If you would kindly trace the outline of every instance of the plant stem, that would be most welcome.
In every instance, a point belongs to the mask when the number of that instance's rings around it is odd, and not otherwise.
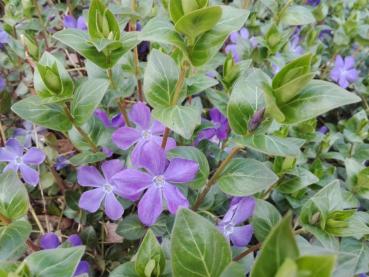
[[[3,224],[7,225],[11,223],[11,220],[5,216],[1,214],[0,215],[0,222],[5,223]]]
[[[163,135],[163,139],[161,145],[162,149],[165,149],[169,135],[170,131],[171,130],[167,127],[166,127]]]
[[[253,246],[252,246],[234,258],[233,257],[233,261],[238,261],[242,259],[242,258],[247,256],[247,255],[256,251],[260,248],[262,244],[260,243],[257,244]]]
[[[210,178],[202,192],[201,192],[192,208],[192,210],[196,211],[200,206],[213,185],[214,185],[222,173],[225,168],[228,164],[238,152],[238,151],[242,149],[242,147],[234,147],[225,159],[220,165],[217,169],[212,177]]]
[[[114,89],[116,89],[116,86],[113,79],[113,73],[111,68],[110,68],[106,70],[107,74],[107,75],[109,79],[111,87]]]
[[[124,100],[124,99],[121,98],[119,101],[118,106],[121,113],[128,127],[131,127],[131,124],[129,120],[128,114],[126,108],[126,104]]]
[[[39,229],[42,234],[45,234],[45,231],[36,214],[32,206],[30,205],[29,204],[29,209],[31,213],[31,214],[35,221]]]
[[[47,30],[44,21],[42,17],[42,13],[39,5],[38,0],[33,0],[33,4],[35,7],[37,14],[39,20],[42,27],[42,33],[45,43],[46,50],[50,49],[49,48],[48,40],[47,39],[48,35],[47,34]]]
[[[71,113],[67,105],[65,103],[64,110],[64,111],[66,115],[72,124],[76,129],[79,133],[85,140],[90,146],[92,148],[93,152],[98,152],[98,148],[94,142],[93,142],[89,136],[83,129],[79,127]]]
[[[0,131],[1,141],[2,143],[0,145],[5,146],[6,142],[6,138],[3,126],[0,118]]]

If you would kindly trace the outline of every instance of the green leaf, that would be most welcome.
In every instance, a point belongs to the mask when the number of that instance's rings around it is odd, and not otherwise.
[[[272,228],[281,220],[281,216],[279,212],[275,207],[275,206],[266,201],[260,199],[256,199],[256,204],[254,212],[251,221],[251,223],[254,229],[254,234],[258,241],[264,241],[267,236]]]
[[[242,263],[231,262],[225,269],[220,276],[221,277],[244,277],[245,275],[245,270],[244,265],[240,264]]]
[[[228,6],[220,6],[222,9],[222,16],[213,29],[207,32],[202,35],[197,39],[195,44],[189,49],[189,56],[191,61],[194,66],[200,66],[206,63],[217,53],[224,43],[228,36],[231,32],[239,30],[244,24],[250,12],[244,9],[239,9]]]
[[[135,268],[135,263],[133,262],[127,262],[123,264],[114,269],[109,275],[109,277],[137,277],[140,276],[136,273]]]
[[[275,276],[279,268],[284,262],[288,258],[292,259],[296,259],[299,255],[299,251],[292,231],[291,224],[291,215],[290,213],[282,219],[278,225],[273,228],[264,242],[260,252],[258,256],[252,269],[250,277],[268,277]]]
[[[144,225],[142,224],[137,215],[128,215],[128,216],[123,219],[125,220],[120,221],[115,232],[119,235],[128,240],[137,240],[142,238],[145,234],[146,230]]]
[[[208,99],[214,107],[218,108],[226,117],[227,114],[227,106],[229,99],[229,98],[228,94],[223,91],[213,90],[215,89],[211,89],[206,92],[206,95]]]
[[[287,258],[279,268],[275,276],[276,277],[283,277],[287,276],[292,277],[297,277],[298,269],[296,263],[291,259]]]
[[[175,105],[177,106],[171,106],[166,108],[154,109],[152,115],[156,119],[164,125],[185,138],[190,139],[196,127],[196,126],[200,125],[201,121],[201,110],[196,106],[181,106]]]
[[[5,217],[12,221],[14,221],[26,215],[28,211],[29,205],[29,200],[28,193],[24,185],[20,181],[16,173],[10,170],[0,175],[0,214]]]
[[[229,122],[230,126],[235,133],[243,135],[247,134],[249,131],[249,122],[255,113],[260,110],[265,108],[264,100],[263,85],[265,83],[269,84],[271,81],[269,77],[265,73],[258,69],[255,69],[245,76],[241,76],[234,85],[231,96],[228,103],[227,112]]]
[[[319,80],[312,80],[295,98],[287,103],[280,106],[281,111],[285,115],[286,119],[283,123],[288,124],[294,124],[305,121],[318,116],[338,107],[359,102],[362,100],[354,94],[347,91],[332,83]]]
[[[144,83],[143,88],[145,93],[145,97],[148,102],[151,106],[155,108],[166,107],[170,106],[172,101],[176,84],[179,77],[179,70],[177,65],[173,59],[169,56],[157,50],[153,50],[150,54],[144,75]],[[182,94],[182,99],[186,95]]]
[[[176,23],[177,21],[185,15],[192,12],[193,11],[204,8],[208,5],[208,0],[169,0],[169,6],[168,8],[171,19]]]
[[[234,196],[249,196],[267,189],[276,182],[278,178],[271,169],[270,169],[262,163],[256,160],[240,158],[234,159],[227,165],[217,183],[222,191],[227,194]]]
[[[325,256],[307,256],[299,257],[296,261],[298,268],[299,273],[301,276],[312,277],[331,277],[335,266],[336,258],[334,255],[327,255]]]
[[[50,103],[62,101],[71,98],[73,94],[74,88],[73,80],[65,69],[63,64],[56,58],[48,52],[44,52],[35,70],[34,77],[34,84],[36,91],[45,103]],[[58,88],[52,88],[49,83],[53,84],[52,79],[53,76],[59,79],[60,81]],[[56,75],[54,76],[51,69],[55,68]]]
[[[31,224],[26,221],[22,221],[18,220],[20,221],[15,221],[11,223],[0,228],[0,260],[16,260],[23,254],[26,249],[26,245],[25,243],[31,233],[32,229]]]
[[[210,169],[209,168],[208,160],[207,159],[203,152],[194,147],[190,146],[180,146],[173,149],[167,153],[167,157],[170,159],[177,157],[183,158],[195,161],[199,164],[199,170],[194,180],[191,182],[187,184],[193,188],[197,189],[202,187],[206,182],[208,178]]]
[[[177,277],[199,276],[214,277],[219,277],[231,261],[231,252],[229,244],[225,237],[219,232],[215,226],[206,219],[187,209],[180,209],[177,213],[172,233],[171,250],[173,275]]]
[[[291,156],[296,157],[300,155],[301,153],[300,149],[301,145],[301,141],[293,138],[285,138],[268,135],[258,134],[260,135],[247,136],[241,137],[243,136],[238,136],[234,138],[235,142],[243,146],[245,146],[254,150],[268,155],[275,156],[280,156],[284,157]]]
[[[206,90],[207,89],[217,85],[218,83],[219,82],[215,79],[204,75],[195,75],[197,76],[190,77],[186,79],[187,89],[187,96],[189,96],[200,93]]]
[[[282,14],[281,22],[287,25],[292,26],[305,25],[315,23],[315,18],[310,9],[306,7],[298,5],[293,5],[289,7],[288,7],[286,11]]]
[[[211,7],[195,10],[183,16],[176,22],[175,27],[177,31],[182,33],[186,35],[189,39],[189,44],[192,45],[197,37],[203,33],[210,30],[214,27],[221,17],[222,13],[222,9],[218,6],[213,6]]]
[[[136,271],[140,276],[152,276],[150,275],[146,275],[145,272],[147,265],[150,261],[154,261],[154,267],[152,271],[153,275],[158,276],[163,272],[165,265],[165,261],[164,254],[153,232],[149,228],[137,252],[136,257],[135,267]]]
[[[61,248],[46,250],[35,252],[28,256],[24,261],[29,268],[32,276],[43,277],[72,277],[85,251],[85,247],[80,246],[80,247],[65,248]]]
[[[106,159],[106,154],[102,152],[96,152],[96,153],[89,150],[76,154],[71,159],[70,157],[69,162],[74,166],[79,166],[94,163],[101,161]]]
[[[67,131],[72,128],[72,125],[68,118],[65,114],[63,109],[61,105],[55,104],[45,104],[40,97],[36,96],[30,96],[15,103],[12,107],[12,111],[22,118],[30,121],[36,124],[53,130],[60,131]]]
[[[286,173],[279,183],[277,188],[279,192],[286,193],[293,193],[319,181],[319,178],[306,169],[301,167],[297,167],[287,172]]]
[[[73,98],[71,105],[71,112],[77,124],[81,125],[87,121],[91,116],[102,100],[109,86],[109,81],[105,79],[91,79],[85,81],[79,85]]]

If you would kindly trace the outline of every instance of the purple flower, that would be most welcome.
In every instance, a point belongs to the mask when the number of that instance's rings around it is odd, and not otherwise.
[[[307,4],[308,4],[314,7],[319,5],[321,1],[319,0],[307,0]]]
[[[225,215],[218,225],[219,230],[223,233],[225,237],[229,239],[235,247],[243,247],[247,245],[250,241],[252,237],[253,231],[253,227],[249,224],[245,225],[241,225],[244,221],[248,219],[253,213],[255,205],[255,200],[251,197],[234,197],[231,202],[230,208]]]
[[[108,115],[105,111],[101,109],[96,109],[94,113],[95,117],[99,119],[103,124],[106,128],[116,128],[123,127],[125,124],[124,120],[121,114],[119,113],[114,116],[113,116],[110,120]]]
[[[54,166],[57,171],[58,171],[64,168],[70,164],[69,159],[69,158],[73,156],[73,154],[70,154],[66,155],[61,155],[56,158]]]
[[[11,170],[17,172],[19,169],[23,179],[26,183],[30,185],[35,186],[39,183],[39,173],[28,165],[40,165],[45,159],[45,154],[39,149],[35,147],[30,148],[24,155],[24,150],[22,145],[15,139],[9,139],[4,147],[0,149],[0,162],[8,162],[8,165],[4,168],[4,172]]]
[[[180,158],[174,158],[168,162],[166,158],[164,150],[153,142],[150,142],[150,148],[142,154],[142,166],[147,172],[140,171],[132,168],[126,169],[114,176],[114,179],[124,193],[128,199],[135,200],[138,194],[144,193],[138,205],[138,216],[145,225],[150,226],[154,224],[166,206],[170,213],[175,214],[179,207],[189,207],[188,201],[181,191],[176,185],[190,182],[194,179],[198,171],[199,167],[197,162]]]
[[[16,128],[13,133],[12,137],[14,138],[23,137],[24,141],[24,145],[27,149],[28,148],[32,146],[32,141],[36,141],[36,136],[35,132],[37,132],[37,134],[42,136],[46,131],[46,129],[42,127],[38,126],[34,128],[33,123],[29,121],[25,121],[24,120],[23,125],[24,128]]]
[[[9,43],[9,37],[8,33],[4,31],[4,30],[0,28],[0,45],[1,47],[4,43],[5,44]]]
[[[304,49],[303,48],[300,44],[300,38],[299,34],[294,34],[296,35],[293,35],[290,42],[289,43],[289,49],[294,55],[299,56],[303,54],[304,53]]]
[[[232,32],[229,37],[229,39],[231,43],[226,46],[225,49],[225,53],[227,53],[227,55],[230,51],[235,62],[239,62],[241,59],[240,55],[238,51],[238,44],[242,41],[249,41],[251,45],[251,47],[255,48],[257,46],[257,42],[255,38],[254,37],[250,37],[248,30],[246,28],[242,28],[238,31]]]
[[[65,16],[64,17],[64,27],[67,28],[72,28],[79,29],[83,31],[85,31],[87,30],[87,26],[85,20],[83,16],[79,16],[77,20],[71,15],[67,15]]]
[[[5,78],[2,78],[4,77],[0,75],[0,92],[2,92],[6,87],[6,82]]]
[[[125,126],[118,129],[113,133],[112,138],[113,142],[121,149],[126,150],[135,145],[131,155],[132,162],[136,165],[140,165],[141,156],[142,156],[145,146],[149,142],[154,142],[158,145],[161,145],[162,141],[162,136],[165,128],[160,122],[151,119],[151,115],[149,107],[141,102],[137,102],[132,108],[129,114],[130,120],[136,125],[135,128]],[[169,150],[175,147],[177,142],[172,138],[168,138],[167,144],[165,150]]]
[[[329,132],[329,129],[325,126],[323,126],[319,128],[318,132],[322,134],[325,134]]]
[[[40,242],[39,242],[41,249],[53,249],[58,248],[61,244],[61,242],[56,234],[52,232],[50,232],[45,234],[40,238]],[[74,276],[78,276],[82,274],[88,274],[89,270],[89,264],[87,261],[81,260],[76,269],[74,273]],[[70,236],[67,240],[68,243],[73,247],[78,246],[83,244],[82,241],[78,235],[75,234]]]
[[[319,34],[319,38],[320,40],[324,40],[331,39],[333,36],[333,34],[332,30],[328,29],[323,29]]]
[[[355,61],[353,57],[352,56],[348,56],[344,58],[342,56],[338,55],[337,56],[335,61],[335,65],[330,74],[330,77],[336,82],[343,88],[347,88],[349,85],[357,80],[359,72],[356,70],[355,65]]]
[[[223,115],[218,109],[214,108],[213,108],[209,110],[210,119],[213,124],[213,128],[207,128],[200,131],[195,141],[197,145],[201,140],[207,139],[208,140],[215,138],[220,141],[224,140],[228,137],[229,127],[227,118],[223,116]]]
[[[112,220],[116,220],[122,217],[124,209],[116,197],[116,195],[125,197],[121,189],[116,184],[113,177],[124,169],[122,162],[116,159],[103,162],[101,168],[103,173],[103,177],[95,167],[91,166],[83,166],[78,169],[77,176],[78,183],[82,186],[94,187],[94,189],[84,192],[79,201],[79,207],[92,213],[96,212],[104,201],[105,214]]]

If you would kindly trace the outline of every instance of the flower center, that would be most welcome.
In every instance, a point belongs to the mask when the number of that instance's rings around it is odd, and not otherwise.
[[[17,157],[15,161],[17,164],[21,164],[22,162],[22,157]]]
[[[213,125],[215,129],[219,129],[221,127],[221,123],[219,122],[213,122]]]
[[[233,233],[234,229],[234,226],[233,225],[229,223],[230,224],[225,225],[224,228],[224,233],[227,237],[228,236]]]
[[[151,136],[152,135],[150,130],[143,130],[142,133],[142,137],[145,139],[149,139]]]
[[[109,193],[113,191],[113,187],[108,183],[107,183],[103,185],[103,188],[106,193]]]
[[[165,182],[164,176],[162,175],[158,175],[160,176],[156,176],[153,178],[153,182],[158,188],[162,188],[164,186]]]

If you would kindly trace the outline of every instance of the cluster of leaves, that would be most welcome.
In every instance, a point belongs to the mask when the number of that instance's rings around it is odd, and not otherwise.
[[[234,0],[169,0],[93,1],[25,1],[5,0],[0,32],[0,131],[2,147],[0,151],[0,255],[0,276],[175,276],[206,276],[217,277],[240,276],[262,277],[303,276],[356,276],[369,272],[369,178],[368,107],[369,63],[367,59],[369,40],[369,0],[346,1]],[[116,221],[102,212],[108,205],[89,213],[79,201],[83,192],[88,203],[96,205],[96,199],[89,199],[77,174],[103,165],[106,160],[121,162],[132,175],[136,164],[131,147],[122,147],[112,116],[118,113],[128,133],[134,123],[145,139],[151,134],[139,124],[145,120],[132,115],[132,107],[138,103],[150,105],[152,118],[166,127],[159,147],[170,161],[177,159],[189,161],[198,166],[195,177],[178,186],[175,197],[185,197],[189,207],[173,208],[168,195],[159,210],[168,209],[152,224],[142,221],[141,201],[136,212],[136,202],[147,187],[141,188],[140,195],[112,196],[125,211]],[[9,157],[7,139],[16,137],[28,149],[33,143],[47,155],[44,163],[35,162],[41,180],[36,188],[27,185],[26,171],[21,167],[23,156]],[[63,238],[78,232],[85,246],[72,246],[66,242],[47,250],[40,243],[46,232],[52,231]],[[78,14],[86,18],[88,28],[67,28],[66,17]],[[31,127],[18,136],[20,119],[27,120]],[[124,190],[143,181],[125,179],[121,181]],[[81,259],[90,262],[90,268],[82,273],[78,270]],[[152,184],[160,186],[163,175],[153,174]],[[107,190],[117,189],[108,184],[98,184]],[[141,143],[142,153],[153,151]],[[90,175],[91,186],[98,182]],[[177,147],[167,147],[171,139]],[[237,222],[236,213],[245,215]],[[243,232],[235,237],[236,229]],[[185,174],[178,167],[178,175]]]

